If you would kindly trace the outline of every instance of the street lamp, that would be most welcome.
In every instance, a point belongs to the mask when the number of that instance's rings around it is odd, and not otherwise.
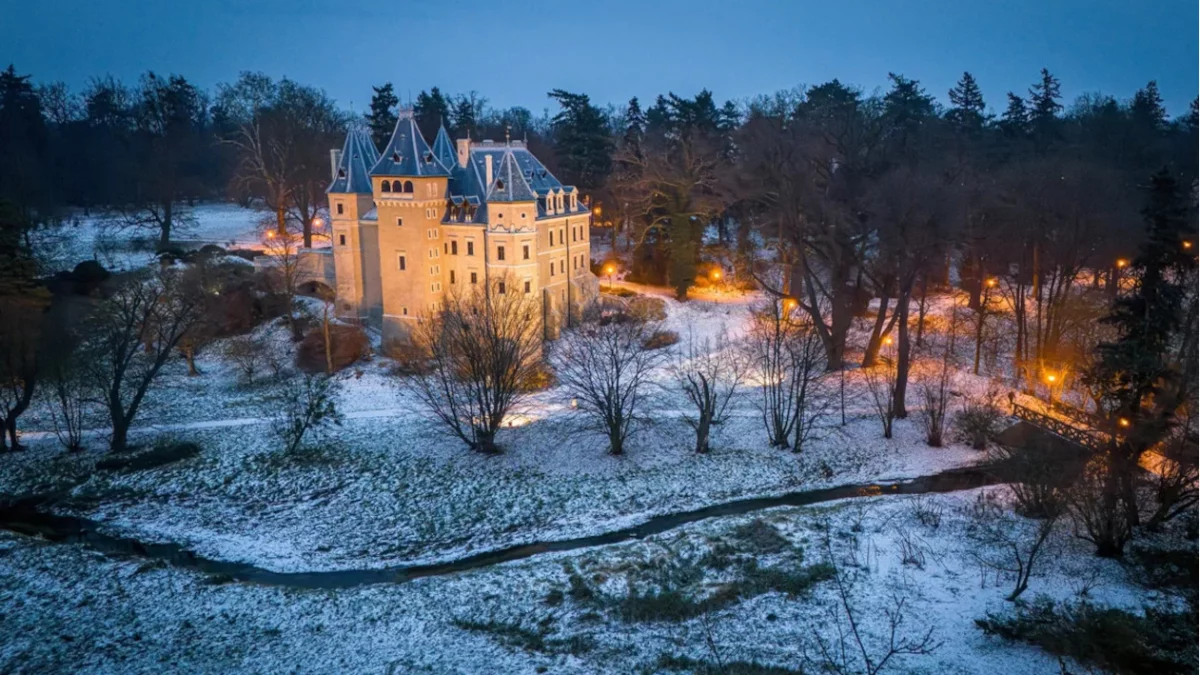
[[[1190,250],[1193,246],[1193,242],[1189,240],[1184,240],[1182,243],[1184,249],[1186,250]]]
[[[1048,384],[1049,398],[1049,402],[1052,408],[1054,403],[1054,393],[1055,385],[1059,378],[1055,373],[1046,373],[1045,379]]]
[[[1128,260],[1121,258],[1116,260],[1116,268],[1121,269],[1128,265]]]
[[[616,269],[616,265],[610,263],[605,266],[604,271],[609,277],[610,281],[609,287],[610,291],[613,289],[613,277],[615,273]]]

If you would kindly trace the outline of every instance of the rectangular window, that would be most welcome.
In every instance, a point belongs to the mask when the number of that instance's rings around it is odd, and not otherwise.
[[[501,295],[506,293],[506,287],[505,282],[501,281],[499,282],[498,283],[498,291]]]
[[[523,245],[523,259],[527,261],[530,257],[530,249],[529,245]]]
[[[548,231],[549,237],[549,245],[552,247],[554,244],[554,234],[553,230]]]
[[[339,202],[339,203],[336,204],[336,213],[340,215],[344,213],[344,209],[343,204]]]
[[[497,260],[501,261],[505,260],[505,246],[497,246]]]
[[[560,244],[566,243],[565,242],[565,228],[560,228],[559,235],[559,240]]]
[[[572,241],[577,241],[577,229],[576,227],[572,227]]]
[[[551,261],[549,271],[550,271],[550,275],[552,278],[555,274],[555,267],[553,263],[553,261]]]
[[[560,260],[560,272],[565,273],[565,260]]]
[[[346,238],[345,234],[339,234],[339,244],[344,246],[345,244],[346,246]]]
[[[402,226],[403,225],[403,221],[402,217],[397,217],[396,221],[396,225],[398,226]]]
[[[458,250],[457,241],[450,241],[450,249],[451,255],[458,255]]]
[[[475,272],[471,272],[470,275],[470,283],[472,284],[476,284],[477,282],[477,273]]]
[[[408,308],[406,307],[402,307],[402,315],[408,316]]]
[[[474,256],[474,246],[473,241],[467,241],[467,250],[466,254],[469,256]]]
[[[456,282],[455,271],[450,269],[449,274],[449,283],[451,284],[455,284]]]
[[[406,255],[398,255],[398,269],[402,271],[406,270]]]
[[[524,282],[524,292],[528,295],[531,291],[531,281],[527,280],[525,281]]]

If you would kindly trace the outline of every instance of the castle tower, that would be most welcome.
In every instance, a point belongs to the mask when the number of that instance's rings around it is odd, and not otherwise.
[[[369,170],[378,160],[379,155],[369,135],[361,130],[351,130],[347,135],[342,150],[331,150],[332,182],[327,190],[333,242],[333,253],[337,285],[336,312],[344,318],[378,319],[382,311],[382,300],[379,276],[378,230],[373,219],[374,205]]]
[[[445,211],[449,169],[439,161],[417,128],[411,110],[402,110],[391,138],[370,172],[371,186],[376,207],[382,300],[382,328],[384,341],[406,340],[417,320],[434,312],[443,298],[446,273],[442,256],[443,240],[440,225]]]

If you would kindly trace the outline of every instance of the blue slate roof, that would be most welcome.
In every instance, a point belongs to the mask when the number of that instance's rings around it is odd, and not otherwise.
[[[439,129],[432,148],[436,159],[441,162],[443,166],[448,171],[452,171],[457,163],[457,153],[455,145],[451,140],[443,124]]]
[[[418,130],[411,111],[402,109],[399,114],[396,127],[389,142],[370,172],[370,176],[448,176],[450,172],[434,155],[431,149]]]
[[[340,161],[333,181],[326,191],[330,193],[352,193],[369,194],[373,192],[369,174],[369,168],[377,162],[379,155],[369,135],[365,131],[353,129],[348,132],[345,140]]]

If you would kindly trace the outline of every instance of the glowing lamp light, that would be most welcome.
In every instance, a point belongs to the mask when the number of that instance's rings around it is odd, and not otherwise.
[[[1193,244],[1190,240],[1184,240],[1182,243],[1184,250],[1188,250],[1192,248]]]
[[[986,281],[986,285],[990,288],[994,288],[997,284],[997,280],[994,278],[990,278]]]
[[[711,277],[715,280],[719,280],[720,279],[722,275],[720,270],[718,269],[713,269],[711,273]]]
[[[1048,382],[1052,384],[1057,381],[1057,375],[1056,375],[1052,373],[1046,376],[1047,383]]]
[[[605,273],[609,275],[613,275],[615,272],[615,266],[614,266],[610,264],[605,267]]]
[[[269,240],[270,239],[274,238],[276,236],[276,232],[273,230],[269,230],[266,232],[266,236]]]
[[[1125,418],[1120,418],[1118,421],[1119,426],[1123,428],[1128,428],[1130,425],[1130,421]]]
[[[315,217],[312,222],[314,227],[319,227],[323,226],[323,220],[319,217]]]
[[[1119,268],[1123,268],[1127,266],[1128,265],[1128,261],[1127,260],[1122,258],[1123,259],[1118,259],[1116,262],[1116,267]]]
[[[795,300],[791,298],[785,298],[783,301],[783,306],[785,310],[790,310],[797,305]]]
[[[890,337],[886,337],[883,342],[885,345],[889,345],[893,344],[893,339]]]

